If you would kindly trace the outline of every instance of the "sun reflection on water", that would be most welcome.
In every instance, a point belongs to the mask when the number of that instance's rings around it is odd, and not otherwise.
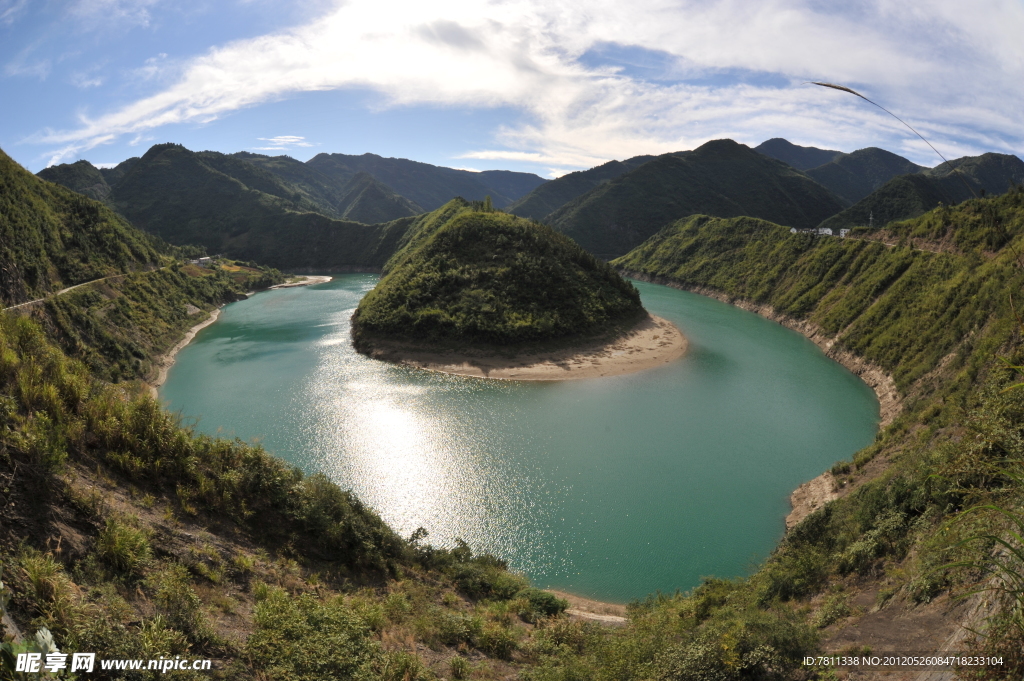
[[[552,486],[520,461],[516,466],[505,442],[491,436],[492,431],[506,428],[515,415],[486,399],[515,388],[470,378],[428,373],[389,365],[354,354],[350,350],[347,324],[336,326],[334,332],[317,343],[321,358],[308,383],[304,405],[317,411],[305,421],[314,432],[307,432],[317,467],[345,487],[349,487],[393,527],[406,536],[419,527],[427,527],[431,544],[448,547],[461,538],[476,548],[506,555],[522,555],[524,546],[541,545],[549,531],[545,526],[557,492],[538,501],[536,490]],[[570,565],[570,560],[539,549],[525,569]]]

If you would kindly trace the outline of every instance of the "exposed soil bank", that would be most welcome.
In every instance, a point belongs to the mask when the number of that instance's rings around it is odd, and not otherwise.
[[[676,360],[686,353],[687,339],[675,325],[659,317],[648,315],[633,327],[611,340],[599,339],[564,348],[507,354],[498,349],[424,349],[422,345],[386,340],[374,340],[369,356],[385,361],[404,364],[418,368],[446,373],[495,379],[530,381],[554,381],[605,377],[650,369]]]

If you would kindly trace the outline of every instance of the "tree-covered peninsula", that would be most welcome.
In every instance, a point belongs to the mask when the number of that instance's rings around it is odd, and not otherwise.
[[[456,198],[408,233],[405,245],[388,261],[380,284],[363,299],[353,317],[353,336],[357,349],[368,352],[377,340],[399,340],[451,346],[478,345],[509,346],[557,341],[566,342],[631,326],[645,316],[637,290],[606,264],[592,256],[567,237],[533,221],[491,210],[482,203],[471,204]]]

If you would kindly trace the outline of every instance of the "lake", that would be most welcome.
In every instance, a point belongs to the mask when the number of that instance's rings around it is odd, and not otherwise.
[[[534,383],[451,376],[386,364],[357,354],[350,345],[349,319],[361,297],[377,283],[376,275],[346,274],[318,286],[267,291],[231,305],[178,354],[159,399],[202,432],[259,441],[266,449],[309,472],[322,471],[358,496],[404,536],[424,526],[429,544],[451,546],[460,537],[476,551],[492,552],[537,584],[616,603],[696,586],[702,576],[732,577],[747,574],[782,538],[791,490],[872,442],[878,425],[878,403],[870,388],[801,335],[756,315],[709,298],[637,281],[646,309],[679,325],[691,344],[681,360],[651,371],[588,380]]]

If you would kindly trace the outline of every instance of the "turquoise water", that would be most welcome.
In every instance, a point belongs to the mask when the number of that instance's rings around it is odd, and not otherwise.
[[[679,361],[651,371],[615,377],[552,383],[519,383],[435,374],[381,363],[353,352],[349,340],[349,316],[376,279],[375,275],[342,275],[326,285],[266,292],[225,307],[220,318],[180,352],[159,397],[204,432],[260,440],[268,450],[309,471],[323,471],[344,487],[352,489],[405,537],[423,525],[434,545],[449,545],[461,537],[476,550],[493,552],[539,585],[618,602],[697,585],[701,576],[738,577],[767,555],[782,536],[791,490],[873,441],[879,410],[872,391],[802,336],[758,316],[708,298],[656,285],[638,283],[646,309],[677,324],[690,339],[690,351]]]

